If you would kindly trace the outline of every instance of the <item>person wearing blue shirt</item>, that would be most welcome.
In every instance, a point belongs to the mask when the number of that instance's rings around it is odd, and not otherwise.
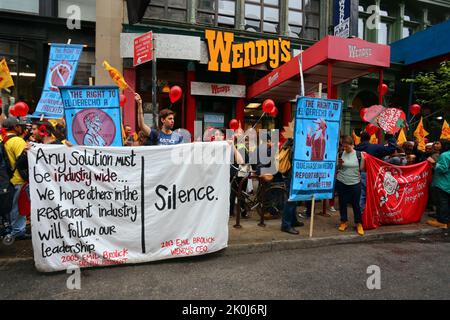
[[[146,125],[144,119],[144,114],[142,106],[142,100],[139,94],[136,93],[135,99],[138,105],[138,126],[144,133],[148,138],[144,145],[175,145],[179,144],[183,142],[183,137],[177,133],[173,131],[175,114],[172,110],[166,109],[161,110],[159,114],[159,118],[162,124],[160,130],[153,129]]]
[[[386,140],[387,144],[371,144],[370,141],[371,135],[365,131],[361,135],[361,143],[354,148],[355,150],[360,152],[364,152],[379,159],[382,159],[386,156],[390,155],[395,152],[398,147],[394,135],[386,135]],[[361,174],[361,189],[360,206],[362,213],[365,208],[366,198],[366,172],[362,171]]]

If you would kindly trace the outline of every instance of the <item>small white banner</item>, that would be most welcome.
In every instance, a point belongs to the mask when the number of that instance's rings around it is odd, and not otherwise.
[[[33,144],[29,152],[32,238],[36,268],[43,272],[66,270],[70,267],[92,267],[117,265],[208,254],[226,248],[228,241],[229,198],[229,170],[231,149],[227,142],[183,144],[175,146],[133,147],[110,147],[100,148],[79,146],[70,148],[62,145],[47,145]]]
[[[216,96],[227,97],[242,98],[246,98],[246,86],[242,85],[222,84],[214,83],[191,82],[191,95]]]

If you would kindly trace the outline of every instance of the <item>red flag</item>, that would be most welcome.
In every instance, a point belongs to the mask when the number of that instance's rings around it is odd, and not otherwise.
[[[428,192],[431,179],[431,166],[428,161],[409,166],[396,166],[389,164],[367,154],[365,154],[365,160],[367,172],[366,206],[363,215],[363,225],[364,229],[372,229],[377,228],[381,225],[404,224],[416,223],[420,221],[424,212],[428,198]]]

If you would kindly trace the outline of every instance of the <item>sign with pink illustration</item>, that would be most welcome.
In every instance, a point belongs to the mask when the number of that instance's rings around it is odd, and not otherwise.
[[[35,112],[32,117],[41,117],[42,114],[47,118],[62,118],[64,115],[64,108],[61,100],[61,96],[58,88],[62,86],[68,86],[72,85],[76,72],[80,56],[83,49],[83,45],[56,44],[52,44],[50,51],[47,73],[42,94]]]
[[[392,134],[397,133],[400,129],[406,125],[406,117],[405,113],[401,110],[396,108],[386,108],[381,105],[374,105],[369,108],[365,108],[361,109],[360,114],[361,118],[365,121],[373,124],[379,127],[385,131]]]
[[[121,125],[121,117],[118,87],[112,86],[72,86],[70,87],[60,87],[61,94],[65,112],[65,118],[67,126],[67,135],[68,139],[72,144],[77,145],[105,147],[108,146],[122,146]]]

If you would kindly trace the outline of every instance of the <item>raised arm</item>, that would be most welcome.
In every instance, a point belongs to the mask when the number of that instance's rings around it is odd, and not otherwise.
[[[135,99],[137,103],[137,113],[138,127],[144,132],[146,136],[150,136],[151,130],[151,128],[147,125],[145,123],[144,119],[144,115],[143,108],[142,99],[139,94],[136,93],[135,95]]]

